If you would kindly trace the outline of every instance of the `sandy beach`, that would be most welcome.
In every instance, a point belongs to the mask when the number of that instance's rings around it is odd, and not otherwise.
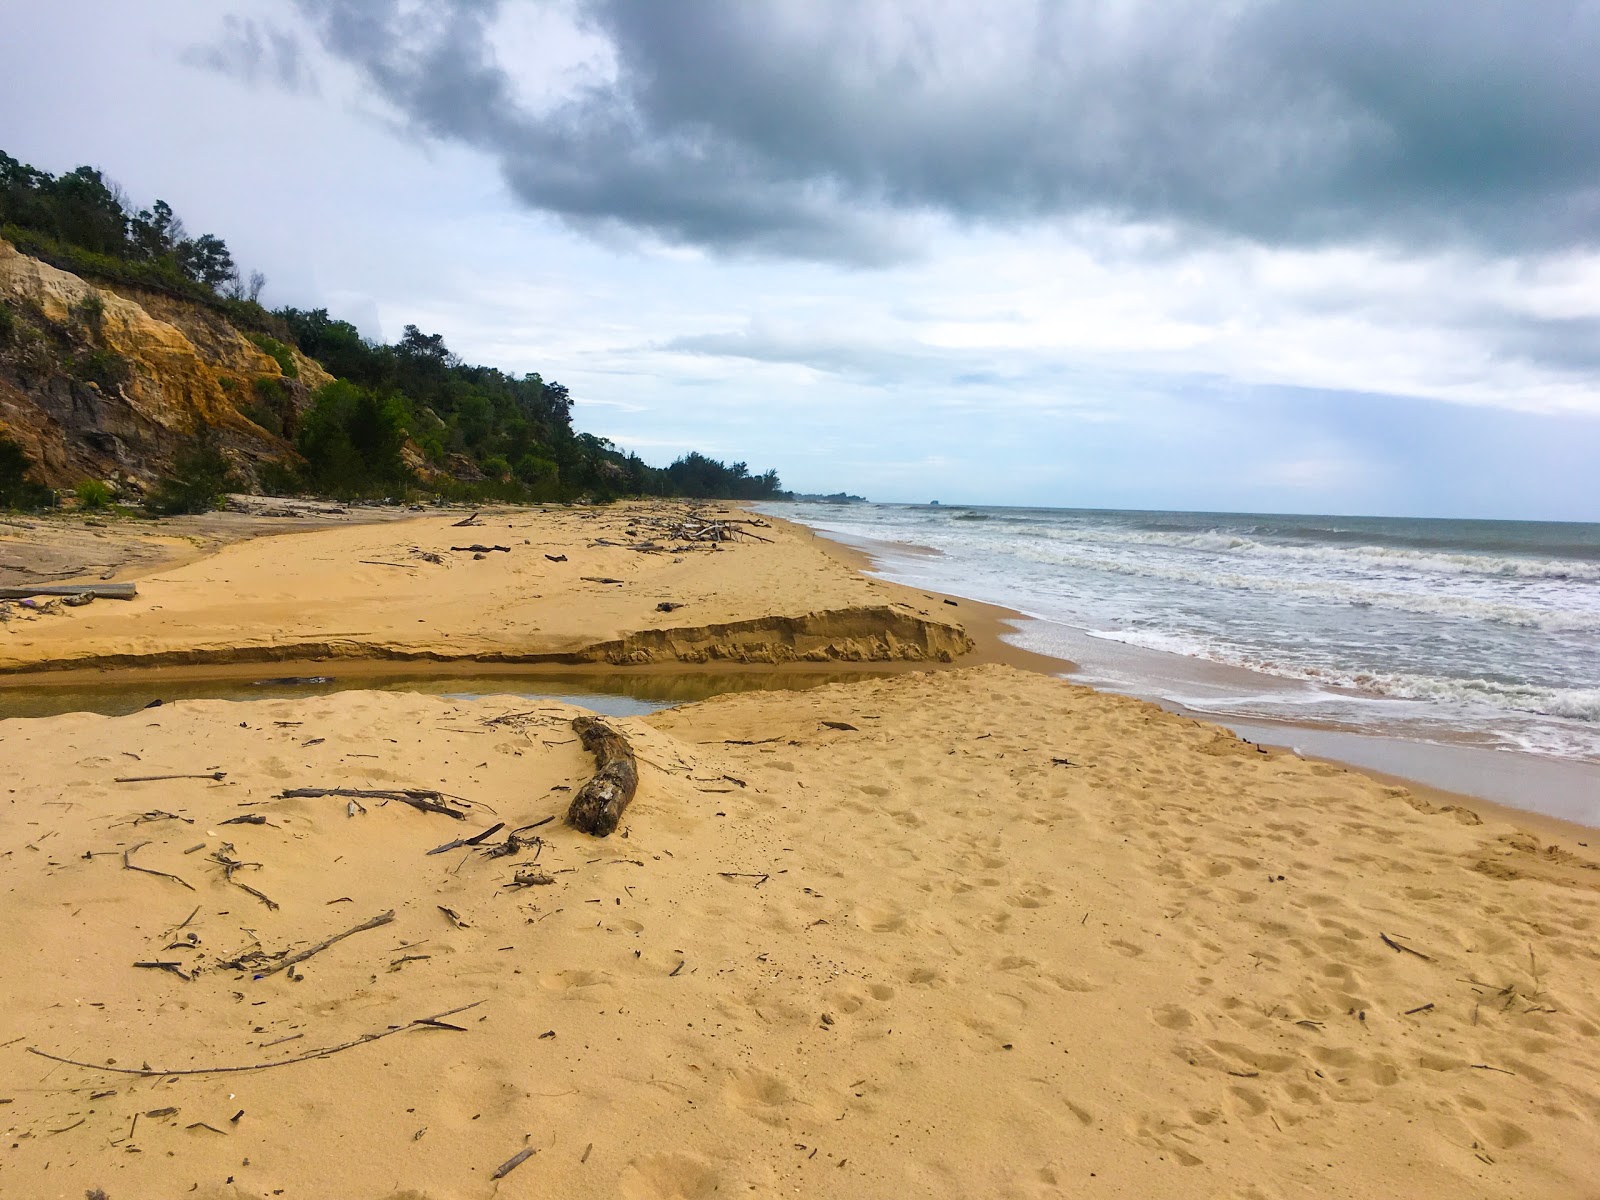
[[[118,717],[78,714],[0,722],[0,874],[9,918],[0,928],[0,1195],[368,1198],[827,1196],[1589,1197],[1600,1174],[1600,860],[1587,834],[1249,744],[1217,727],[1002,662],[989,611],[865,579],[805,531],[773,521],[721,550],[630,551],[662,508],[602,510],[441,516],[252,539],[139,579],[140,599],[16,617],[0,629],[4,670],[172,670],[191,663],[471,659],[695,670],[700,664],[875,664],[885,672],[799,692],[743,692],[613,722],[637,752],[641,784],[617,834],[597,840],[562,823],[569,801],[595,769],[564,704],[362,691],[245,703],[189,699]],[[328,788],[438,793],[431,811],[394,799],[284,795]]]

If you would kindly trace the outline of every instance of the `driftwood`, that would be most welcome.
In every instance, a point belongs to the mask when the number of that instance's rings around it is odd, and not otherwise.
[[[597,766],[595,775],[579,789],[568,810],[567,823],[578,829],[598,837],[608,836],[615,830],[624,811],[633,798],[638,785],[638,770],[635,756],[626,738],[611,726],[594,717],[582,716],[574,719],[572,725],[586,749],[595,755]]]
[[[496,551],[509,553],[511,548],[503,545],[486,545],[477,543],[467,546],[453,546],[449,549],[458,552],[471,552],[485,554]]]
[[[355,799],[393,800],[404,803],[423,811],[439,813],[455,819],[465,820],[465,813],[448,807],[445,801],[453,798],[437,791],[426,789],[380,789],[324,788],[309,787],[288,789],[280,793],[280,798],[306,798],[341,797]]]
[[[53,597],[85,597],[110,599],[131,600],[138,594],[134,583],[99,583],[88,585],[37,585],[0,587],[0,599],[11,600],[40,596]]]
[[[254,1071],[290,1065],[324,1057],[418,1027],[429,1027],[459,1030],[463,1027],[446,1024],[443,1018],[472,1009],[485,1001],[476,1002],[373,1033],[336,1045],[315,1050],[290,1058],[272,1062],[214,1067],[159,1070],[147,1067],[128,1068],[58,1056],[33,1047],[26,1047],[28,1052],[49,1060],[92,1070],[144,1077],[189,1076]]]
[[[472,526],[478,524],[479,512],[475,511],[472,514],[460,521],[453,523],[451,527],[459,528]]]

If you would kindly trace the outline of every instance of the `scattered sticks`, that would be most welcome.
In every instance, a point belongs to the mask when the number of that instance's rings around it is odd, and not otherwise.
[[[340,797],[355,799],[369,799],[401,802],[423,811],[439,813],[455,819],[465,819],[465,813],[449,807],[447,801],[465,802],[432,789],[360,789],[336,787],[332,788],[307,787],[288,789],[280,793],[280,798],[307,798]]]
[[[170,879],[191,891],[197,890],[185,880],[180,877],[170,873],[136,865],[130,860],[133,854],[144,846],[150,844],[147,840],[125,850],[122,856],[123,868],[130,870]]]
[[[725,872],[717,872],[720,877],[731,880],[744,878],[757,880],[753,888],[758,888],[770,878],[770,874],[747,872]]]
[[[297,1056],[272,1062],[240,1065],[164,1070],[146,1067],[130,1068],[85,1061],[52,1054],[34,1047],[26,1047],[28,1052],[49,1060],[93,1070],[144,1077],[191,1076],[254,1071],[290,1065],[325,1057],[418,1027],[457,1028],[443,1024],[443,1018],[478,1007],[485,1002],[481,1000],[427,1017],[415,1019],[403,1025],[393,1026],[379,1032],[365,1034],[355,1039],[333,1046],[316,1049]]]
[[[159,961],[140,961],[132,964],[135,968],[158,969],[174,974],[185,981],[192,981],[193,976],[183,969],[183,964],[179,962]]]

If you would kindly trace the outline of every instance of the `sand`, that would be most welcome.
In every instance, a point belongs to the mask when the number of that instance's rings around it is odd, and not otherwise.
[[[993,662],[907,671],[799,692],[735,694],[615,723],[637,746],[643,781],[619,833],[601,842],[564,827],[559,814],[594,767],[569,728],[577,708],[502,697],[471,701],[372,691],[246,703],[181,701],[120,718],[82,714],[1,722],[0,922],[0,1196],[371,1198],[821,1196],[1590,1197],[1600,1173],[1600,871],[1592,848],[1356,772],[1253,746],[1211,725]],[[280,798],[286,788],[434,788],[467,801],[462,821],[389,802]],[[427,854],[453,839],[543,820],[540,845],[497,859],[469,847]],[[263,968],[392,910],[394,917],[270,975]],[[118,783],[117,777],[217,772],[225,777]],[[267,1069],[192,1075],[166,1073],[270,1063]],[[492,1174],[524,1149],[535,1151],[499,1181]],[[512,887],[519,870],[551,882]]]

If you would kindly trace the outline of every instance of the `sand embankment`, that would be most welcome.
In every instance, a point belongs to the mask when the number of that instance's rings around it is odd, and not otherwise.
[[[641,665],[650,663],[947,662],[973,647],[951,610],[905,589],[863,578],[830,555],[810,532],[781,522],[762,523],[734,542],[698,543],[672,537],[666,527],[683,506],[638,503],[597,509],[490,510],[472,527],[457,527],[459,511],[382,524],[357,524],[245,541],[138,578],[139,598],[41,614],[14,609],[0,636],[0,672],[344,659]]]
[[[513,828],[559,814],[591,768],[560,705],[361,692],[261,703],[183,702],[116,719],[84,714],[2,723],[0,1017],[0,1194],[59,1196],[433,1200],[546,1195],[645,1198],[735,1196],[1588,1196],[1600,1171],[1600,874],[1588,849],[1545,844],[1495,820],[1472,825],[1358,773],[1259,750],[1207,725],[1038,675],[992,666],[890,676],[794,694],[744,693],[618,723],[636,742],[644,780],[621,833],[601,843],[549,822],[517,857],[428,850],[501,821]],[[343,799],[277,799],[294,786],[432,787],[472,802],[465,822],[391,803],[349,817]],[[325,1056],[258,1071],[180,1076],[177,1071],[291,1061],[468,1004],[476,1007]],[[278,959],[392,910],[393,922],[352,935],[287,971],[265,973]],[[117,777],[218,771],[227,777],[117,784]],[[537,1151],[497,1184],[493,1171],[526,1148]],[[531,867],[552,882],[510,888]],[[57,1064],[29,1048],[98,1065]]]

